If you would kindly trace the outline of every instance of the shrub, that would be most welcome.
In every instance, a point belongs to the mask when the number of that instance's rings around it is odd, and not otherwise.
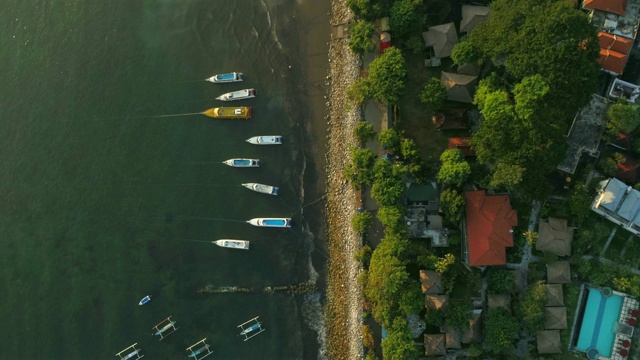
[[[375,345],[375,344],[372,332],[368,325],[362,325],[362,329],[363,343],[365,347],[369,349],[373,349]]]
[[[366,121],[362,120],[364,121],[359,121],[356,125],[354,129],[354,134],[360,146],[365,146],[367,142],[372,141],[375,137],[376,133],[373,126]]]
[[[359,235],[363,236],[371,225],[373,221],[373,219],[369,211],[363,210],[365,211],[358,212],[352,219],[352,227]]]

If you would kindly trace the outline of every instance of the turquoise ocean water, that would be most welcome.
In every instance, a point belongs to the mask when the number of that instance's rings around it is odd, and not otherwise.
[[[322,193],[317,189],[304,192],[305,172],[310,169],[309,140],[305,128],[305,74],[299,69],[301,46],[294,19],[302,1],[218,0],[50,0],[5,1],[0,16],[1,115],[0,132],[0,359],[113,359],[116,353],[135,342],[149,359],[187,358],[185,348],[206,337],[217,359],[277,359],[321,357],[321,326],[320,293],[293,296],[285,292],[199,294],[202,286],[258,288],[305,282],[318,276],[311,263],[314,245],[306,218],[319,209],[301,207]],[[254,107],[253,120],[213,120],[203,116],[156,117],[160,115],[200,112],[223,104],[212,99],[222,93],[249,87],[257,89],[258,98],[239,103]],[[289,230],[254,228],[243,221],[262,216],[294,218],[295,227]],[[241,342],[236,325],[258,315],[268,331],[247,342]],[[244,71],[247,81],[239,84],[212,84],[201,81],[217,72]],[[151,335],[152,327],[171,314],[180,329],[161,342]],[[263,165],[260,169],[234,169],[221,164],[222,160],[235,157],[261,158]],[[234,238],[251,240],[251,251],[229,250],[201,241]],[[284,146],[258,147],[245,143],[245,138],[260,135],[284,135]],[[281,196],[273,197],[252,192],[239,186],[244,182],[258,182],[280,186]],[[148,293],[154,297],[148,305],[138,307],[137,302]]]

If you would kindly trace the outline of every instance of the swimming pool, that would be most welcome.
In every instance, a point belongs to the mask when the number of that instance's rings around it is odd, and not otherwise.
[[[604,297],[599,289],[589,288],[589,292],[586,306],[584,311],[582,324],[576,348],[577,350],[584,351],[594,348],[598,351],[599,355],[607,358],[611,356],[615,338],[615,334],[623,302],[623,297],[618,295],[614,294],[609,297]]]

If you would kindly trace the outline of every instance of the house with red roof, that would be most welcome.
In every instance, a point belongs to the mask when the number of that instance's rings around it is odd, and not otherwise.
[[[616,14],[620,15],[624,15],[627,7],[627,0],[585,0],[582,7],[594,10],[598,10],[602,11]]]
[[[598,37],[600,48],[600,56],[599,61],[603,70],[615,76],[621,75],[626,65],[629,54],[637,35],[637,31],[640,24],[640,0],[583,0],[582,8],[589,12],[589,17],[591,21],[600,31]]]
[[[508,195],[487,195],[485,190],[465,191],[466,205],[466,218],[464,226],[463,243],[463,257],[468,266],[490,266],[506,264],[506,247],[514,247],[512,227],[517,226],[518,222],[516,210],[512,209]]]
[[[621,36],[601,31],[598,34],[600,49],[600,55],[599,62],[603,70],[614,75],[619,75],[623,73],[628,59],[629,54],[633,46],[634,40]]]
[[[448,149],[459,149],[465,157],[472,157],[476,156],[475,152],[471,145],[471,137],[453,137],[448,139]]]

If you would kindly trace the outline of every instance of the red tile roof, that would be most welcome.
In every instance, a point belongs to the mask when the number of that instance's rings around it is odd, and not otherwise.
[[[628,55],[633,47],[634,40],[625,37],[612,34],[605,32],[599,32],[598,35],[599,45],[601,49],[608,50],[612,50],[620,53],[624,55]]]
[[[475,156],[475,151],[471,147],[470,141],[473,138],[469,137],[457,137],[453,138],[448,138],[448,149],[458,149],[462,152],[465,157]]]
[[[584,7],[591,9],[599,10],[614,13],[620,15],[624,15],[627,4],[627,0],[584,0]]]
[[[640,168],[640,164],[637,163],[632,159],[625,157],[625,161],[617,165],[617,171],[615,177],[629,185],[633,185],[638,183],[638,177]]]
[[[513,247],[512,227],[517,225],[517,212],[511,208],[509,195],[493,195],[487,196],[484,190],[465,191],[466,205],[466,231],[469,262],[469,266],[481,266],[502,265],[506,264],[506,247]]]
[[[627,55],[615,51],[600,49],[600,57],[598,61],[603,69],[615,74],[622,74],[626,65],[627,59]]]

